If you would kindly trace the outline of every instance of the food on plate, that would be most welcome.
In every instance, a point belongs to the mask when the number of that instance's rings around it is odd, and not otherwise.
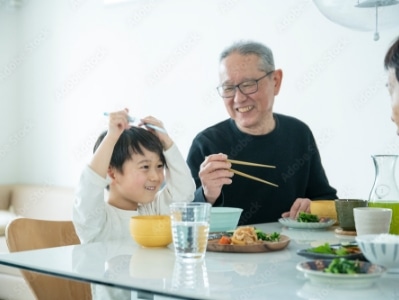
[[[235,244],[240,245],[253,244],[257,242],[258,240],[256,232],[254,227],[244,226],[246,227],[240,227],[235,230],[232,237],[231,238],[232,243]]]
[[[278,242],[280,238],[280,234],[276,232],[269,234],[262,232],[262,231],[250,226],[244,226],[242,227],[238,227],[233,233],[231,237],[224,235],[219,239],[218,244],[225,245],[245,245],[258,244],[264,241],[274,242]]]
[[[227,236],[222,236],[219,241],[218,243],[222,245],[227,245],[231,244],[231,238]]]
[[[331,262],[328,266],[328,267],[324,269],[324,272],[328,273],[343,274],[356,274],[360,273],[360,262],[357,260],[349,260],[345,258],[336,258],[331,261]]]
[[[280,241],[280,234],[276,232],[270,233],[272,234],[267,234],[263,232],[260,230],[256,229],[257,236],[259,240],[267,241],[276,242]]]
[[[320,220],[317,215],[311,214],[312,213],[299,212],[297,219],[298,222],[315,223],[320,221]]]
[[[298,223],[299,222],[308,223],[312,223],[325,222],[332,219],[328,218],[320,217],[320,218],[316,215],[314,214],[302,212],[300,212],[297,218]]]
[[[357,245],[353,244],[347,244],[349,245],[342,244],[341,246],[337,247],[332,247],[328,242],[324,244],[317,247],[311,248],[307,250],[309,252],[325,254],[331,254],[335,255],[342,256],[350,254],[354,254],[361,253],[360,249]]]

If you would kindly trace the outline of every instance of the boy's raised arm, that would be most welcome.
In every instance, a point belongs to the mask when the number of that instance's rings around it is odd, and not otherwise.
[[[109,114],[109,118],[108,131],[99,146],[96,150],[89,164],[90,168],[99,175],[106,178],[107,173],[112,155],[114,147],[120,136],[124,130],[130,127],[128,120],[128,108],[120,111],[111,113]]]

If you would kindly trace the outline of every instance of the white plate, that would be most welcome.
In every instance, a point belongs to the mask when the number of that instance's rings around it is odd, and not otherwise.
[[[334,285],[347,288],[360,288],[367,287],[373,284],[374,281],[379,278],[382,274],[386,272],[386,268],[382,266],[377,265],[362,261],[359,262],[361,266],[361,273],[355,274],[339,274],[325,273],[323,270],[328,267],[328,266],[332,260],[312,260],[314,261],[309,261],[298,263],[296,269],[304,273],[305,277],[310,279],[313,284],[321,284]]]
[[[323,221],[319,222],[299,222],[290,218],[280,218],[278,221],[283,225],[289,227],[289,228],[302,229],[324,229],[330,227],[335,224],[336,220],[332,219],[327,219]]]

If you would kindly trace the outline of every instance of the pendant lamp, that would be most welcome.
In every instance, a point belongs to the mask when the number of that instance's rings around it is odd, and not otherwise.
[[[365,31],[374,31],[374,39],[375,41],[379,40],[379,30],[397,27],[399,28],[399,1],[395,0],[313,0],[316,6],[323,15],[331,21],[340,25],[354,30]]]

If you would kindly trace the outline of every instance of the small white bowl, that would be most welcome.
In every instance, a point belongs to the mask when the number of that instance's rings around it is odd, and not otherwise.
[[[375,264],[381,265],[389,269],[395,269],[399,268],[399,236],[390,234],[371,234],[358,236],[356,238],[358,245],[366,259]]]
[[[235,230],[238,224],[243,209],[239,208],[229,207],[212,207],[210,217],[210,232],[219,232],[231,230]]]

